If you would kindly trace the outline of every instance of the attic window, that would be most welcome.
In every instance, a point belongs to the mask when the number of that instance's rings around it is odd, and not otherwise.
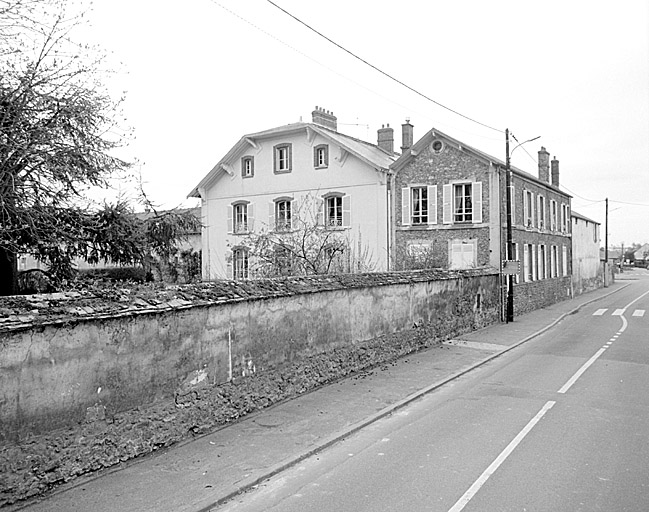
[[[443,147],[443,142],[440,140],[434,140],[431,145],[431,149],[436,153],[440,153],[442,150],[444,146]]]

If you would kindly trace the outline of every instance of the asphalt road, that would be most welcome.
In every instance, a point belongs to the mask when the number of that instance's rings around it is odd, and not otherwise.
[[[251,512],[256,511],[451,511],[641,511],[649,509],[649,307],[649,275],[638,272],[636,280],[623,290],[581,309],[544,334],[459,379],[266,482],[220,507],[219,511]]]

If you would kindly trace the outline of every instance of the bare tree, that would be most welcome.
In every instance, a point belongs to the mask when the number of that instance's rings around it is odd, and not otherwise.
[[[302,201],[296,202],[296,208],[290,212],[290,218],[276,219],[273,226],[264,226],[258,231],[242,236],[235,247],[244,249],[249,253],[251,274],[256,277],[268,277],[356,272],[369,272],[375,269],[370,252],[362,244],[359,233],[355,244],[350,238],[348,231],[325,226],[319,212],[322,207],[312,193],[308,194]]]
[[[69,271],[72,258],[79,256],[91,261],[101,259],[124,262],[141,258],[141,249],[136,246],[144,226],[132,222],[132,212],[126,204],[105,205],[93,210],[86,197],[88,190],[94,187],[107,188],[111,178],[128,175],[130,164],[113,155],[114,150],[124,144],[129,135],[119,125],[121,99],[113,100],[102,85],[104,56],[94,48],[73,42],[72,33],[82,22],[82,16],[69,12],[67,0],[0,0],[0,295],[16,293],[16,254],[31,254],[46,261],[55,272],[63,276]],[[165,223],[145,228],[154,231]]]

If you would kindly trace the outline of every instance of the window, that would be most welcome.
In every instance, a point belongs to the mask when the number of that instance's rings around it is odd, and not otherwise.
[[[314,168],[324,168],[328,167],[328,145],[319,145],[314,148]]]
[[[454,269],[460,269],[473,268],[477,266],[477,240],[473,239],[474,240],[453,240],[449,242],[450,246],[449,257],[449,268]]]
[[[276,275],[283,276],[291,275],[293,270],[293,251],[289,247],[277,245],[274,249],[273,260],[274,271]]]
[[[242,177],[246,178],[254,176],[254,157],[250,156],[246,156],[241,159],[241,171]]]
[[[568,271],[568,250],[567,246],[562,246],[562,275],[564,276],[568,276],[569,272]]]
[[[553,232],[557,230],[557,202],[554,200],[550,200],[550,228]]]
[[[275,208],[275,229],[278,231],[286,231],[290,230],[292,226],[291,221],[291,200],[282,199],[275,202],[274,206]]]
[[[524,244],[524,263],[523,267],[524,281],[529,282],[534,281],[536,274],[534,269],[536,261],[534,254],[534,248],[532,244]]]
[[[546,245],[539,245],[538,248],[539,253],[538,256],[539,275],[539,279],[547,279],[547,266]]]
[[[291,162],[292,156],[292,148],[291,144],[282,144],[274,147],[274,173],[282,173],[291,172],[292,166]]]
[[[247,249],[243,248],[234,248],[232,257],[233,261],[233,279],[237,280],[248,279],[249,275],[249,257]]]
[[[524,216],[524,226],[527,228],[532,228],[534,225],[534,205],[534,194],[528,190],[523,190]]]
[[[253,221],[253,205],[245,201],[240,201],[232,204],[228,209],[228,233],[243,234],[252,231]]]
[[[443,186],[443,200],[444,204],[443,215],[443,223],[447,224],[456,223],[478,223],[482,222],[482,182],[470,182],[468,183],[459,183],[447,184]]]
[[[570,216],[569,211],[569,206],[565,204],[561,204],[561,231],[562,233],[566,233],[568,232],[569,224],[569,220]]]
[[[343,218],[343,213],[342,196],[331,196],[326,199],[325,219],[327,227],[342,227]]]
[[[329,193],[319,200],[318,215],[317,224],[331,229],[342,228],[349,228],[351,224],[351,196],[337,192]]]
[[[402,188],[402,225],[424,225],[437,223],[437,186],[429,186],[424,185],[420,186],[413,186]]]
[[[416,187],[411,189],[412,195],[412,225],[421,224],[428,224],[428,194],[427,187]]]
[[[537,227],[541,230],[545,229],[545,216],[546,218],[545,211],[546,207],[545,206],[545,198],[539,194],[538,198],[538,202],[537,223]]]
[[[471,222],[473,213],[472,196],[471,183],[454,185],[453,218],[454,222]]]
[[[551,265],[550,267],[551,277],[554,278],[558,277],[558,271],[557,267],[558,259],[558,253],[557,246],[551,246]]]

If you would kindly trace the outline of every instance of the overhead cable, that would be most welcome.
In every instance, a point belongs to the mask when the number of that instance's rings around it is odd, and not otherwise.
[[[418,95],[440,107],[470,121],[503,134],[504,130],[493,127],[463,114],[451,108],[446,106],[439,102],[422,93],[398,79],[370,63],[328,37],[292,14],[271,0],[266,0],[272,5],[310,30],[345,52],[383,75],[399,84]]]

